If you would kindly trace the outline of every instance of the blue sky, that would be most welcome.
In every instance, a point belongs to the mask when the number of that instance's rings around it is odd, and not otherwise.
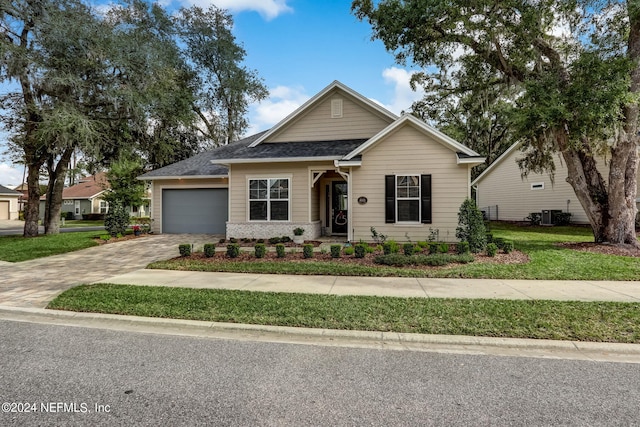
[[[371,41],[371,27],[365,22],[360,22],[350,12],[351,0],[181,0],[177,1],[163,0],[169,11],[182,6],[188,7],[194,4],[203,7],[213,4],[230,12],[235,20],[234,33],[238,42],[242,43],[247,52],[246,66],[257,71],[270,91],[270,98],[252,107],[249,114],[250,128],[249,133],[254,133],[271,127],[333,81],[338,80],[365,96],[381,104],[395,113],[408,109],[413,101],[420,98],[421,94],[412,92],[408,83],[412,69],[395,64],[393,55],[387,52],[380,41]],[[4,157],[0,162],[0,185],[18,185],[22,179],[22,167],[13,165]]]

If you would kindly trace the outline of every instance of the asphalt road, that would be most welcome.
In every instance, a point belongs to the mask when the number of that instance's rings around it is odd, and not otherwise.
[[[417,425],[519,426],[564,425],[639,425],[640,371],[638,365],[558,360],[463,355],[218,340],[0,321],[0,400],[3,404],[0,425],[92,425],[251,426],[356,425],[396,426]]]
[[[104,227],[70,227],[68,228],[60,228],[61,233],[75,232],[88,231],[104,231]],[[24,229],[22,228],[10,228],[8,229],[0,229],[0,236],[7,235],[23,235]],[[39,227],[39,231],[42,235],[44,232],[44,227]]]

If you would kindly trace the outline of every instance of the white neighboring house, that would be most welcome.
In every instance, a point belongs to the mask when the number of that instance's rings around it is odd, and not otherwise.
[[[522,145],[516,142],[497,159],[476,179],[471,184],[476,191],[476,203],[489,220],[524,221],[532,213],[540,213],[544,223],[550,222],[551,211],[558,211],[571,213],[571,223],[588,224],[589,220],[571,186],[566,180],[568,174],[560,154],[555,154],[555,178],[553,184],[549,175],[530,173],[527,177],[523,177],[516,161],[524,155],[519,149]],[[597,167],[606,180],[609,172],[608,165],[604,159],[597,159]]]
[[[21,195],[23,194],[19,192],[0,185],[0,220],[17,220],[19,216],[18,202]]]

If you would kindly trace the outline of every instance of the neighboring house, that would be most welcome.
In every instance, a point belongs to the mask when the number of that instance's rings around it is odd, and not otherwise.
[[[101,196],[109,187],[105,172],[79,179],[77,184],[67,187],[63,189],[61,213],[65,213],[69,212],[73,215],[74,219],[82,219],[83,215],[92,214],[105,214],[108,210],[108,205],[106,201],[102,200]],[[46,195],[40,197],[40,217],[44,217],[44,207]]]
[[[19,192],[0,185],[0,220],[14,220],[18,219],[19,213],[19,200],[22,195],[23,194]]]
[[[105,173],[103,172],[97,174],[79,179],[77,184],[64,188],[62,196],[62,208],[61,212],[68,212],[72,213],[75,219],[82,219],[90,214],[107,214],[109,207],[108,202],[102,199],[103,194],[109,190],[110,186]],[[148,212],[144,205],[140,207],[128,207],[131,216],[145,216]],[[46,195],[40,198],[40,214],[41,220],[44,215],[44,204],[46,199]]]
[[[556,170],[553,184],[549,175],[531,173],[526,177],[522,177],[517,161],[524,154],[520,151],[521,143],[515,143],[497,159],[479,176],[471,184],[476,191],[476,201],[478,206],[490,220],[523,221],[532,213],[540,213],[545,223],[549,223],[551,211],[559,211],[571,213],[571,222],[581,224],[589,224],[588,219],[570,184],[566,182],[567,172],[560,154],[556,154],[555,161]],[[597,166],[603,177],[607,180],[609,169],[604,159],[597,159]]]
[[[14,188],[14,190],[20,192],[21,194],[18,201],[18,210],[19,212],[23,212],[28,199],[28,184],[24,183]]]
[[[397,116],[337,81],[327,87],[271,129],[236,142],[145,174],[138,178],[152,182],[152,230],[157,233],[217,233],[240,238],[268,238],[278,236],[292,236],[294,227],[303,227],[306,240],[325,235],[342,236],[350,241],[371,240],[371,228],[395,240],[426,240],[431,231],[438,230],[440,240],[454,241],[459,207],[470,194],[470,168],[485,161],[478,154],[410,115]]]

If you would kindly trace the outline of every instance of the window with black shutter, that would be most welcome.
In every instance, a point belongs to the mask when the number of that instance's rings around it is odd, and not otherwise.
[[[404,222],[411,223],[432,223],[432,215],[431,175],[387,175],[385,178],[385,223],[400,223]]]

